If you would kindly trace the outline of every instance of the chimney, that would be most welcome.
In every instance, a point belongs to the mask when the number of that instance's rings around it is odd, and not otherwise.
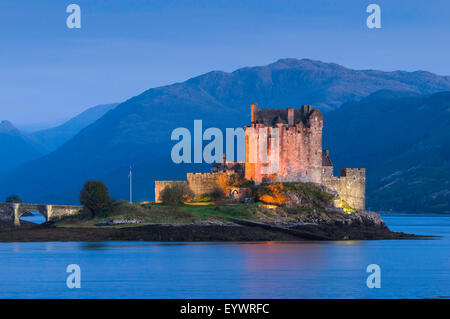
[[[303,115],[305,116],[309,115],[309,114],[312,110],[312,105],[302,105],[302,107]]]
[[[293,108],[289,108],[287,109],[288,117],[288,126],[293,126],[294,124],[294,110]]]
[[[256,119],[257,105],[256,103],[252,103],[251,106],[251,122],[252,124],[256,123]]]

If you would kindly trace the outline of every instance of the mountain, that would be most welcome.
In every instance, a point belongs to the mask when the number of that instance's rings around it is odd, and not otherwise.
[[[309,60],[283,59],[267,66],[243,68],[230,73],[215,71],[190,79],[184,82],[151,89],[120,104],[83,130],[52,153],[19,168],[4,178],[5,182],[0,184],[0,199],[3,194],[18,193],[25,201],[57,203],[77,203],[79,191],[84,181],[90,179],[100,179],[106,182],[113,196],[119,199],[128,197],[128,170],[130,163],[134,168],[134,200],[151,200],[154,196],[154,179],[183,179],[186,171],[208,170],[208,165],[200,164],[178,165],[171,162],[170,151],[175,142],[171,140],[171,132],[177,127],[185,127],[192,130],[194,119],[203,119],[203,128],[212,127],[224,128],[244,126],[250,122],[250,102],[257,102],[262,107],[277,107],[298,106],[302,104],[313,104],[325,111],[335,109],[344,102],[356,101],[380,89],[389,89],[397,91],[406,91],[410,94],[427,94],[450,89],[450,78],[421,71],[415,72],[387,72],[368,70],[352,70],[335,64]]]
[[[429,94],[450,89],[450,76],[440,76],[424,71],[408,72],[402,71],[386,72],[374,70],[352,70],[334,63],[327,63],[306,59],[282,59],[267,66],[242,68],[231,73],[214,71],[190,80],[184,84],[195,86],[225,105],[247,111],[249,103],[256,101],[262,105],[284,107],[288,105],[310,104],[319,107],[323,112],[339,108],[345,101],[358,100],[378,90],[387,89],[394,91],[407,91],[424,94]]]
[[[118,105],[118,102],[113,104],[105,104],[92,107],[59,126],[53,128],[42,130],[29,135],[47,152],[51,152],[55,150],[74,136],[84,128],[99,119],[106,113]]]
[[[23,134],[8,121],[0,121],[0,148],[2,151],[0,158],[0,172],[5,172],[15,168],[24,163],[35,159],[42,155],[41,153],[32,140],[27,137]]]
[[[388,210],[412,212],[450,212],[450,92],[442,92],[430,95],[417,95],[403,92],[379,91],[358,102],[345,103],[339,110],[328,113],[324,118],[324,147],[329,148],[335,167],[367,167],[366,183],[367,207],[378,210]]]

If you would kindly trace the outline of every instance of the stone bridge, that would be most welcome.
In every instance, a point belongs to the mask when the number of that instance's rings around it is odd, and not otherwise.
[[[69,216],[74,215],[78,213],[82,210],[83,206],[59,205],[36,204],[18,203],[0,203],[0,221],[9,222],[13,223],[17,226],[20,226],[20,219],[23,214],[27,212],[37,212],[43,215],[46,219],[46,221],[50,221],[55,220],[64,216]]]

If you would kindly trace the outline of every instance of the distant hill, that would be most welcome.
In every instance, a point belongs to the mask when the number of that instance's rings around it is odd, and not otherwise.
[[[207,164],[176,165],[171,162],[170,150],[174,143],[169,137],[173,129],[179,127],[192,128],[194,119],[202,119],[204,128],[215,126],[220,128],[244,126],[250,122],[250,102],[256,102],[262,107],[284,107],[306,104],[320,106],[323,111],[337,109],[343,102],[356,101],[381,89],[390,89],[396,91],[407,91],[411,94],[428,94],[450,89],[450,78],[421,71],[415,72],[387,72],[368,70],[352,70],[335,64],[309,60],[282,59],[268,66],[245,68],[229,73],[214,71],[191,79],[185,82],[151,89],[122,103],[85,128],[55,151],[37,160],[22,166],[4,178],[6,182],[0,185],[0,199],[3,194],[17,193],[25,200],[35,202],[76,203],[82,183],[88,179],[101,179],[107,183],[112,195],[118,199],[128,197],[127,173],[130,163],[134,168],[134,199],[139,200],[150,200],[154,198],[153,180],[158,179],[182,179],[187,170],[208,170]],[[345,117],[346,121],[357,121],[362,114]],[[383,126],[374,125],[372,129],[382,130]],[[333,147],[332,155],[341,151]],[[354,166],[363,166],[358,161]],[[328,123],[327,114],[324,120]]]
[[[42,155],[42,154],[31,139],[30,139],[23,134],[8,121],[5,120],[0,122],[0,147],[1,151],[0,162],[0,172],[5,172],[14,169],[22,164],[35,159]]]
[[[358,102],[344,104],[340,109],[329,113],[324,117],[324,147],[331,149],[331,156],[336,167],[367,167],[367,207],[374,209],[413,212],[450,212],[450,92],[442,92],[431,95],[414,95],[403,92],[379,91]]]
[[[51,152],[55,150],[74,136],[84,128],[90,124],[101,118],[104,114],[118,105],[118,103],[106,104],[92,107],[59,126],[53,128],[42,130],[29,135],[47,152]]]

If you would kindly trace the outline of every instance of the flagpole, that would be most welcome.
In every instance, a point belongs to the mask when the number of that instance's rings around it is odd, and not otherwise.
[[[133,203],[132,198],[132,169],[130,165],[129,180],[130,178],[130,204],[132,204]]]

